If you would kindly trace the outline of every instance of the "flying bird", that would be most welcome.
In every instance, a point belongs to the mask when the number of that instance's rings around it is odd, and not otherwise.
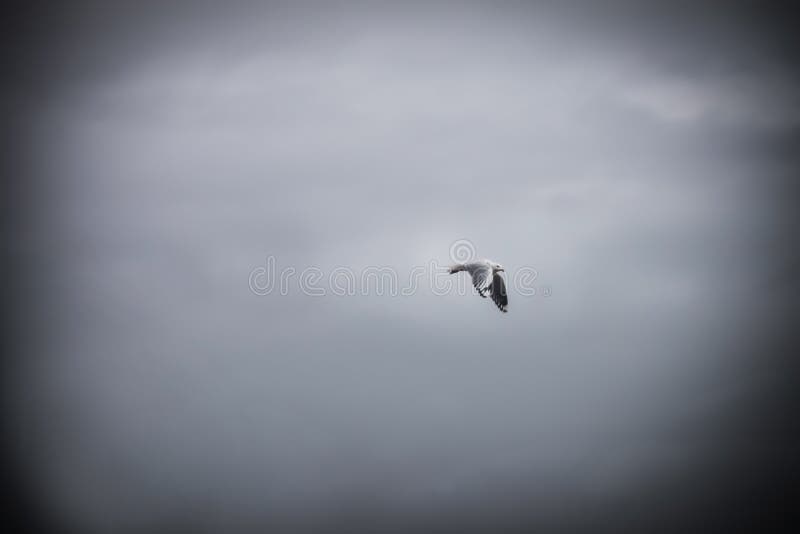
[[[449,269],[450,274],[466,271],[470,274],[474,286],[477,290],[481,297],[487,298],[487,293],[501,312],[507,312],[508,301],[505,283],[503,277],[498,273],[506,271],[501,265],[485,258],[484,260],[451,266]]]

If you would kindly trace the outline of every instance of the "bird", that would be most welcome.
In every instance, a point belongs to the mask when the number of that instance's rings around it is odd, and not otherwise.
[[[468,263],[454,265],[449,267],[449,274],[454,274],[463,271],[468,272],[471,276],[473,284],[481,297],[486,298],[488,294],[501,312],[507,313],[508,300],[505,283],[503,277],[498,273],[506,271],[500,264],[487,259]]]

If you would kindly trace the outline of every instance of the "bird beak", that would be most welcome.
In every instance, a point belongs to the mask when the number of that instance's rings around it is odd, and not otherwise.
[[[505,272],[505,269],[501,267],[501,268],[498,269],[499,272]]]

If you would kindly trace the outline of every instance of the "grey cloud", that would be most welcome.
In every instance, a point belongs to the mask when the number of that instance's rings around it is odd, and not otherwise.
[[[786,310],[778,297],[765,297],[760,282],[796,262],[796,253],[769,245],[786,237],[780,193],[794,158],[788,147],[797,136],[797,77],[744,8],[722,16],[712,5],[687,14],[614,2],[605,9],[545,3],[493,9],[481,4],[264,6],[167,3],[162,9],[100,5],[70,10],[76,24],[45,16],[40,44],[22,43],[44,65],[17,65],[22,76],[4,92],[24,102],[14,121],[26,124],[26,153],[38,154],[28,171],[39,218],[18,248],[36,290],[29,296],[27,324],[44,332],[36,358],[21,362],[15,374],[16,429],[31,445],[25,457],[37,496],[55,520],[85,531],[157,529],[173,524],[213,530],[285,524],[299,529],[359,525],[503,525],[515,518],[544,526],[586,526],[571,507],[592,511],[599,529],[616,527],[626,499],[635,502],[630,520],[674,509],[676,517],[707,504],[700,492],[670,504],[679,487],[710,484],[723,493],[729,466],[762,460],[763,451],[736,414],[757,415],[782,368],[762,355],[767,316]],[[475,296],[436,296],[426,287],[409,297],[359,296],[253,295],[247,275],[273,254],[281,267],[391,266],[404,278],[416,264],[447,263],[450,243],[460,238],[472,239],[480,253],[511,267],[533,266],[553,296],[511,296],[510,314],[502,316]]]

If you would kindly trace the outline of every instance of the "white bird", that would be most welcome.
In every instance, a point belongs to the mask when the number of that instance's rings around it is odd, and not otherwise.
[[[504,268],[499,264],[488,259],[464,264],[459,264],[449,267],[450,274],[466,271],[471,275],[473,285],[481,296],[485,298],[489,294],[496,305],[503,313],[507,312],[508,301],[505,283],[499,272],[505,272]]]

